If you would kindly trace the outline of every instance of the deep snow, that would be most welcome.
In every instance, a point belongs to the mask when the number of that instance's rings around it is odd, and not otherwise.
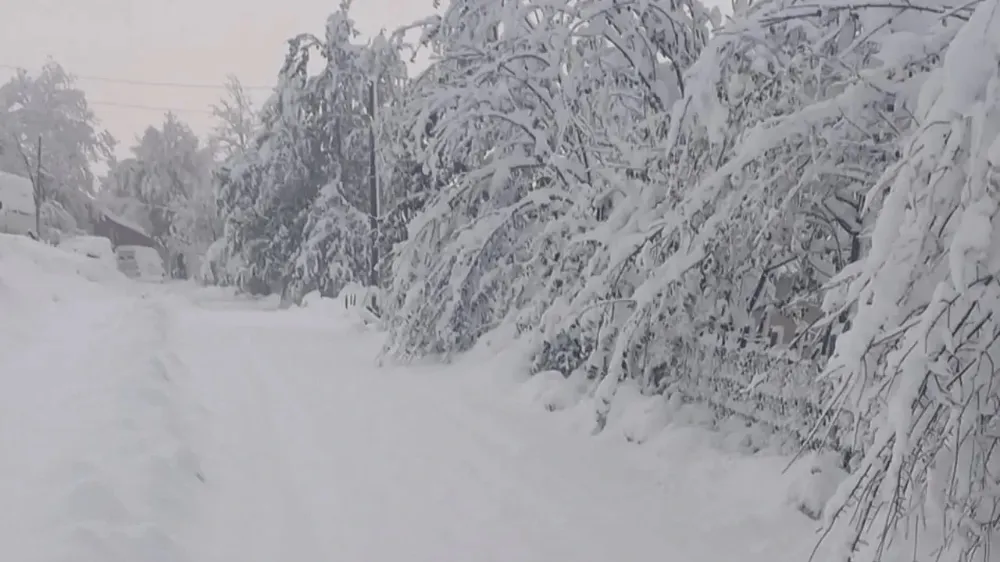
[[[188,560],[178,536],[193,513],[198,467],[188,423],[193,421],[192,396],[180,396],[170,350],[164,345],[169,314],[154,288],[129,282],[111,264],[21,238],[0,235],[0,309],[4,314],[0,336],[0,506],[0,559],[21,562],[143,560]]]
[[[805,562],[813,549],[816,524],[786,502],[785,457],[741,457],[707,444],[704,430],[668,426],[639,447],[614,436],[594,438],[524,399],[524,387],[503,363],[481,353],[448,366],[376,367],[380,336],[330,302],[324,306],[278,311],[273,301],[240,300],[220,290],[133,284],[91,259],[5,236],[0,240],[0,310],[19,321],[4,323],[0,336],[0,559],[23,561],[92,561],[275,562],[280,560],[393,561],[580,561]]]

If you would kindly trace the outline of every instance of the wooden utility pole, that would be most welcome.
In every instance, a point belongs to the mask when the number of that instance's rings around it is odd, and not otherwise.
[[[44,188],[42,182],[42,139],[39,134],[36,147],[36,161],[33,167],[21,144],[20,139],[16,137],[13,139],[15,146],[19,152],[25,166],[25,170],[32,184],[33,190],[33,196],[35,211],[35,236],[40,240],[42,239],[41,226],[41,207],[44,200]]]
[[[376,121],[376,81],[372,80],[369,86],[368,99],[370,124],[369,131],[370,148],[369,153],[369,196],[371,240],[370,286],[375,287],[379,286],[379,222],[378,218],[380,213],[377,171],[376,166],[376,137],[375,133]]]
[[[41,209],[44,198],[44,194],[42,182],[42,139],[40,135],[37,140],[36,155],[36,163],[33,186],[33,191],[35,211],[36,233],[40,241],[42,239],[41,224]]]

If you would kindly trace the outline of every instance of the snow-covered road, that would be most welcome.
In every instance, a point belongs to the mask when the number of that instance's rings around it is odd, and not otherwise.
[[[814,541],[814,524],[784,503],[782,468],[787,459],[731,455],[704,444],[704,430],[667,429],[658,438],[658,447],[630,445],[612,435],[597,439],[556,422],[559,418],[522,400],[513,378],[487,376],[498,369],[490,357],[463,360],[451,366],[375,367],[381,335],[358,328],[337,306],[280,311],[214,291],[183,286],[142,285],[127,281],[109,265],[14,237],[0,237],[0,309],[8,319],[0,327],[0,560],[27,562],[350,562],[533,561],[806,562]]]
[[[386,561],[638,561],[717,562],[721,560],[804,561],[809,554],[811,527],[802,517],[779,505],[772,488],[754,486],[754,474],[733,475],[716,457],[660,467],[631,462],[628,448],[559,430],[541,416],[531,416],[502,393],[491,395],[484,386],[463,385],[449,369],[378,369],[373,364],[380,340],[345,323],[295,312],[189,307],[178,311],[171,342],[210,418],[202,446],[207,490],[192,559],[201,562],[304,560]]]

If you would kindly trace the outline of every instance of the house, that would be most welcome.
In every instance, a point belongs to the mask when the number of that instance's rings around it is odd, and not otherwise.
[[[131,278],[161,279],[165,278],[165,249],[138,224],[104,209],[96,209],[94,224],[94,234],[108,239],[114,249],[119,269]],[[143,251],[143,247],[150,250]]]
[[[94,224],[94,231],[95,235],[106,237],[111,241],[113,247],[124,246],[140,246],[152,248],[161,251],[160,245],[140,226],[129,220],[114,214],[106,210],[100,210]]]

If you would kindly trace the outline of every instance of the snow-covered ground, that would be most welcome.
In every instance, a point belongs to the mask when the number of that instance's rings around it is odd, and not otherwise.
[[[785,502],[784,457],[739,457],[706,444],[702,430],[667,429],[641,447],[616,438],[594,439],[525,400],[515,377],[498,376],[504,366],[477,355],[445,367],[376,367],[380,338],[334,306],[278,311],[273,301],[241,300],[221,290],[135,284],[88,258],[5,236],[0,239],[0,308],[7,319],[0,330],[0,559],[23,562],[90,561],[276,562],[280,560],[393,561],[544,561],[805,562],[815,544],[815,524]]]
[[[0,310],[4,314],[0,336],[0,501],[0,560],[34,561],[187,560],[179,541],[184,523],[193,516],[200,483],[194,449],[192,396],[181,396],[177,368],[165,343],[170,314],[164,300],[151,292],[151,287],[129,282],[109,263],[21,238],[0,235]]]

